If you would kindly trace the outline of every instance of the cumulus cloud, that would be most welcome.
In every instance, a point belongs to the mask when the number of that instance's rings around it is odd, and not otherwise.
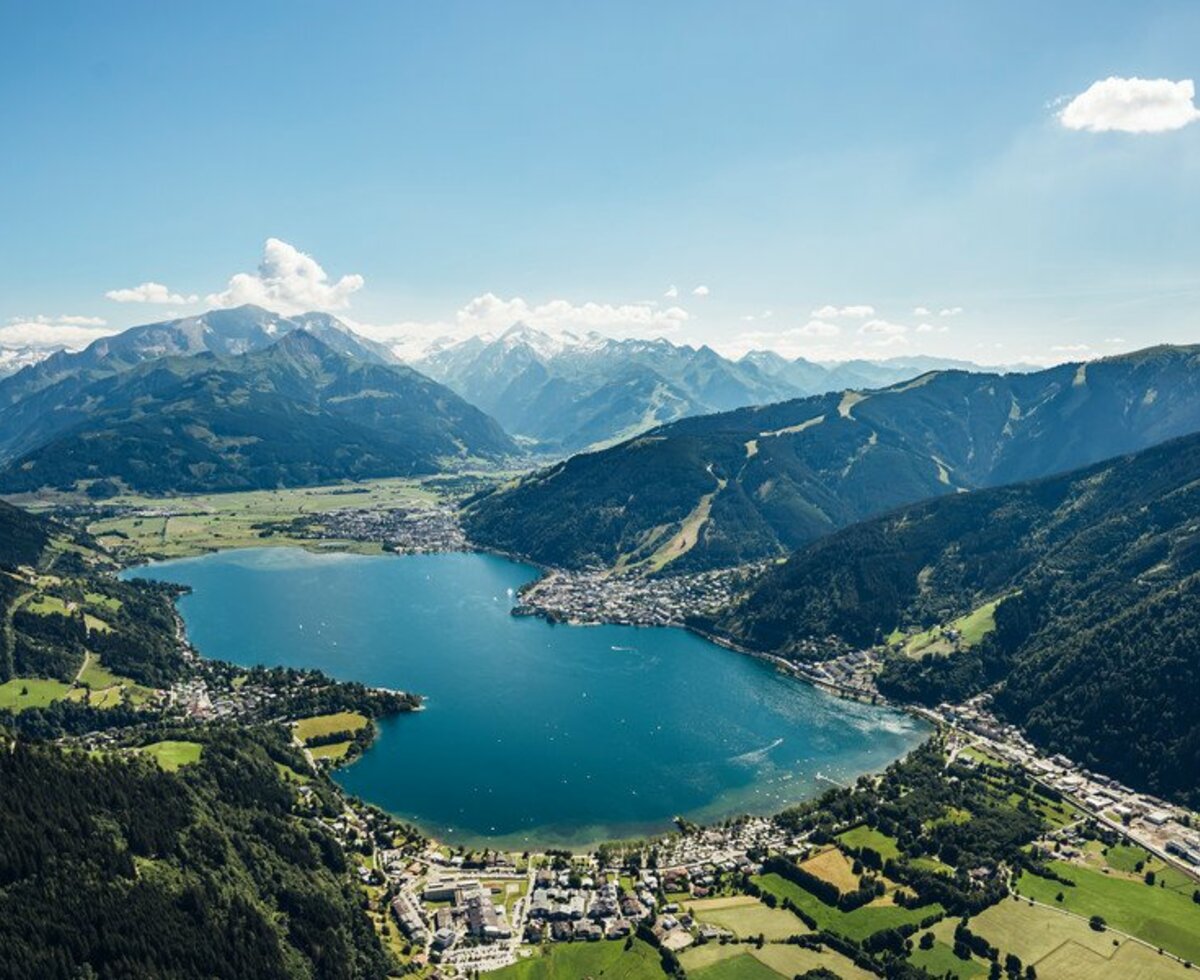
[[[929,308],[922,306],[918,306],[913,309],[913,316],[926,317],[932,315],[931,311]]]
[[[1159,133],[1180,129],[1200,118],[1200,112],[1194,104],[1195,89],[1193,80],[1172,81],[1168,79],[1123,78],[1114,76],[1093,83],[1088,89],[1071,99],[1057,116],[1066,129],[1096,132]]]
[[[810,315],[816,320],[826,320],[839,317],[862,318],[872,316],[876,313],[873,306],[861,304],[859,305],[848,305],[844,306],[826,305],[813,310]]]
[[[679,297],[679,291],[677,285],[671,284],[663,294],[665,298],[673,299]]]
[[[872,319],[863,324],[859,329],[859,334],[878,336],[899,336],[908,333],[908,326],[881,319]]]
[[[699,297],[706,297],[710,295],[710,290],[708,286],[702,284],[696,286],[692,291],[692,295]]]
[[[134,287],[109,290],[105,294],[106,298],[120,303],[144,303],[170,305],[184,305],[198,302],[199,297],[195,294],[185,295],[170,291],[168,287],[160,283],[148,281]]]
[[[64,347],[73,350],[81,349],[100,337],[111,335],[115,330],[109,327],[103,318],[77,315],[38,315],[30,317],[14,317],[0,328],[0,347],[50,350]]]
[[[338,310],[348,306],[352,294],[361,289],[365,281],[361,275],[348,274],[332,282],[327,273],[312,256],[277,238],[268,238],[257,273],[239,273],[230,278],[226,290],[206,296],[206,301],[213,306],[227,307],[253,303],[286,314],[318,310]]]
[[[921,322],[915,328],[915,332],[920,334],[939,333],[945,333],[949,331],[949,326],[944,324],[936,326],[927,322]]]
[[[939,316],[944,317],[952,317],[960,315],[964,312],[963,307],[959,306],[944,308],[939,310]]]

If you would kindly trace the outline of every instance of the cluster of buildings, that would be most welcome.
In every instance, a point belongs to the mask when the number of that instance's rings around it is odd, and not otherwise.
[[[613,623],[633,625],[681,625],[687,616],[712,612],[729,603],[743,590],[747,581],[761,570],[761,564],[690,574],[647,577],[636,572],[621,573],[597,570],[585,571],[554,571],[521,591],[519,604],[513,610],[513,615],[540,615],[552,621],[578,623]]]
[[[1192,828],[1193,820],[1173,805],[1148,793],[1140,793],[1107,776],[1090,771],[1061,754],[1045,756],[1015,726],[1001,722],[989,711],[990,697],[984,693],[959,705],[943,704],[929,714],[933,719],[970,733],[993,754],[1020,769],[1038,782],[1055,790],[1082,811],[1151,853],[1187,872],[1200,882],[1200,835]]]
[[[471,550],[453,508],[438,504],[404,508],[372,509],[368,510],[348,508],[333,510],[312,518],[307,528],[292,533],[298,538],[330,539],[381,542],[385,550],[405,553],[422,553]]]

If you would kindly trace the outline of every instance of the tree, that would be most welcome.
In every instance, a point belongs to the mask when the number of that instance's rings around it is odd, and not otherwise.
[[[1106,921],[1103,916],[1096,914],[1089,919],[1089,925],[1094,931],[1101,932],[1106,931]]]
[[[922,950],[930,950],[934,945],[935,939],[932,932],[925,932],[921,937],[919,945]]]

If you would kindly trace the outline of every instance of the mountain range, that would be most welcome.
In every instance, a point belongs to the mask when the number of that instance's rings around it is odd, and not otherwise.
[[[880,387],[906,380],[932,369],[983,370],[967,362],[924,357],[822,364],[799,358],[789,360],[772,351],[753,351],[734,361],[706,346],[677,345],[667,340],[611,339],[598,334],[547,333],[518,322],[494,340],[478,336],[441,347],[412,362],[417,369],[448,386],[497,419],[507,430],[541,452],[566,453],[604,446],[674,420],[851,387]]]
[[[946,495],[834,533],[802,549],[764,575],[746,596],[704,628],[754,650],[811,660],[835,637],[857,647],[882,643],[898,635],[947,623],[993,602],[995,627],[980,644],[953,652],[892,654],[878,683],[885,692],[908,702],[957,701],[997,684],[995,703],[1004,715],[1048,748],[1158,794],[1200,801],[1195,775],[1200,769],[1200,657],[1200,435],[1195,434],[1063,475],[963,494]]]
[[[836,529],[919,499],[1050,475],[1200,429],[1200,347],[1163,347],[1088,363],[1063,365],[1036,373],[1000,375],[941,370],[877,391],[850,390],[677,421],[602,451],[578,455],[518,481],[474,502],[467,516],[468,532],[482,545],[525,555],[548,565],[702,569],[782,555]]]
[[[253,306],[142,327],[96,342],[80,353],[55,355],[0,382],[0,487],[9,492],[103,480],[144,492],[174,492],[265,487],[432,472],[473,460],[500,460],[517,448],[497,423],[447,389],[398,362],[384,349],[354,334],[325,314],[283,319]]]

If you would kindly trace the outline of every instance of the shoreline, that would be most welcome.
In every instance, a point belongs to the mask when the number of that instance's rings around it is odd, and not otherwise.
[[[657,823],[612,829],[617,836],[586,836],[581,840],[557,838],[542,833],[550,828],[532,828],[527,840],[521,831],[491,837],[450,828],[433,828],[424,820],[383,808],[393,818],[416,828],[433,842],[444,845],[519,851],[564,850],[586,854],[600,845],[633,839],[654,838],[676,832],[678,814]],[[889,702],[880,695],[875,701],[814,678],[781,657],[752,650],[686,623],[669,623],[666,628],[679,629],[731,653],[746,656],[773,667],[775,671],[839,699],[900,712],[927,726],[931,720],[913,707]],[[731,807],[709,815],[683,816],[687,820],[707,825],[742,816],[771,819],[788,808],[819,797],[835,783],[828,787],[814,786],[812,791],[789,803],[758,808]],[[401,557],[424,554],[478,554],[498,558],[532,569],[536,575],[516,590],[516,597],[556,570],[519,555],[481,547],[438,552],[380,552],[380,556]],[[121,572],[162,562],[186,561],[224,552],[254,549],[243,546],[217,547],[192,555],[170,558],[147,556],[118,563]],[[336,778],[337,772],[354,766],[379,738],[378,723],[383,718],[371,718],[373,737],[364,752],[321,768],[340,793],[353,796]],[[535,609],[524,614],[554,625],[579,626],[621,626],[650,629],[664,626],[617,621],[579,621],[553,618]],[[184,652],[200,659],[212,660],[191,643],[183,617],[173,599],[179,638]],[[346,548],[307,548],[300,544],[279,542],[272,544],[263,543],[262,548],[296,547],[311,554],[356,553]],[[883,769],[870,769],[855,774],[851,780],[878,773]],[[424,711],[426,698],[422,697],[419,705],[404,714]],[[389,688],[366,686],[375,691],[390,692]],[[812,776],[814,783],[821,781],[820,772]],[[335,545],[356,543],[336,540]]]

